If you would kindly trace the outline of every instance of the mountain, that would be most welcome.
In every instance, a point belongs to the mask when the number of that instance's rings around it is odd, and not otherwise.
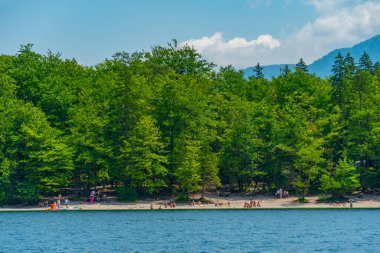
[[[350,48],[342,48],[331,51],[331,52],[309,65],[309,72],[315,74],[320,77],[325,77],[330,75],[331,68],[334,63],[335,59],[339,52],[344,56],[349,52],[357,63],[364,51],[369,54],[373,62],[380,61],[380,35],[377,36],[357,44]],[[281,73],[281,69],[284,69],[285,64],[280,64],[276,65],[271,65],[263,66],[263,72],[266,78],[271,79],[272,77],[276,77]],[[243,70],[245,78],[253,75],[253,67],[250,67]],[[288,64],[290,69],[294,69],[295,65],[293,64]]]

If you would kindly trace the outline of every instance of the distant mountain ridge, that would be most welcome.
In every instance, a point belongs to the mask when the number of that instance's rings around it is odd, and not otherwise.
[[[350,48],[342,48],[334,50],[329,53],[321,58],[308,65],[310,73],[314,74],[320,77],[326,77],[331,75],[331,68],[334,63],[335,59],[339,52],[344,56],[349,52],[355,60],[356,64],[364,51],[369,54],[373,63],[380,60],[380,34],[369,39],[359,43]],[[275,65],[271,65],[263,66],[263,70],[264,76],[268,79],[278,76],[284,68],[286,64],[277,64]],[[245,78],[253,75],[253,67],[250,67],[243,70]],[[290,69],[294,70],[296,64],[288,64]]]

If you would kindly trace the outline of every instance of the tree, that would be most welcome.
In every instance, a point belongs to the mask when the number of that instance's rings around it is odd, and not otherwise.
[[[344,101],[344,93],[345,89],[344,84],[344,80],[346,72],[346,65],[345,67],[344,59],[340,52],[339,52],[335,59],[334,65],[332,67],[331,71],[333,75],[331,79],[331,82],[333,86],[333,98],[334,100],[339,106],[341,108]]]
[[[307,66],[302,58],[301,57],[298,63],[297,62],[295,69],[296,67],[296,70],[301,72],[308,73],[308,66]]]
[[[184,147],[183,158],[174,174],[175,174],[177,181],[180,185],[183,192],[187,194],[191,192],[196,192],[201,188],[200,183],[202,179],[201,176],[200,149],[199,142],[195,141],[187,140],[183,143]]]
[[[325,161],[323,157],[323,148],[322,150],[323,139],[311,139],[310,141],[302,144],[297,153],[297,157],[294,164],[295,168],[293,176],[292,183],[297,192],[297,193],[301,200],[305,199],[309,189],[311,182],[315,180],[320,172],[321,174],[322,166]]]
[[[371,73],[373,72],[373,64],[371,59],[369,55],[364,51],[359,60],[358,69],[361,70],[365,70]]]
[[[257,64],[253,70],[254,74],[256,79],[263,79],[264,77],[263,70],[263,66],[262,68],[258,62]]]
[[[281,72],[281,74],[282,76],[286,76],[291,73],[291,71],[287,63],[284,67],[284,68]]]
[[[125,183],[129,183],[129,187],[136,187],[142,189],[143,191],[147,190],[148,193],[157,192],[166,185],[165,181],[167,170],[165,166],[167,162],[167,160],[163,153],[164,149],[164,146],[160,138],[160,134],[155,121],[151,116],[143,116],[138,122],[135,127],[127,138],[124,146],[121,150],[121,157],[125,163],[125,170],[123,174],[125,178]]]
[[[335,197],[342,197],[343,194],[350,193],[355,189],[360,186],[359,180],[359,176],[357,172],[355,167],[351,161],[347,160],[347,157],[344,155],[342,159],[340,159],[337,165],[330,170],[327,174],[323,174],[320,179],[321,185],[321,190],[326,191],[330,193]]]
[[[348,52],[345,57],[344,60],[345,71],[345,75],[349,77],[355,74],[356,68],[355,64],[354,59],[349,52]]]

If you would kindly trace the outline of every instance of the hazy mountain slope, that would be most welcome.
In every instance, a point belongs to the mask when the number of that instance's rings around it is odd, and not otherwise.
[[[358,61],[360,57],[363,53],[365,51],[369,54],[373,62],[380,61],[380,35],[377,36],[357,44],[350,48],[342,48],[331,51],[331,52],[309,65],[309,71],[321,77],[329,76],[330,74],[331,68],[334,63],[335,58],[339,52],[344,56],[349,52],[356,62]],[[271,65],[263,66],[263,70],[265,77],[269,79],[280,74],[282,69],[284,68],[285,64],[281,64],[277,65]],[[253,66],[243,70],[246,77],[253,75]],[[292,69],[294,69],[294,64],[287,64]]]

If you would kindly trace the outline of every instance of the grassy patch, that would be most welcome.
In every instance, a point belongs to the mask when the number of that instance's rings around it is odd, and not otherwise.
[[[299,198],[294,201],[296,203],[310,203],[310,201],[308,199],[304,198]]]

